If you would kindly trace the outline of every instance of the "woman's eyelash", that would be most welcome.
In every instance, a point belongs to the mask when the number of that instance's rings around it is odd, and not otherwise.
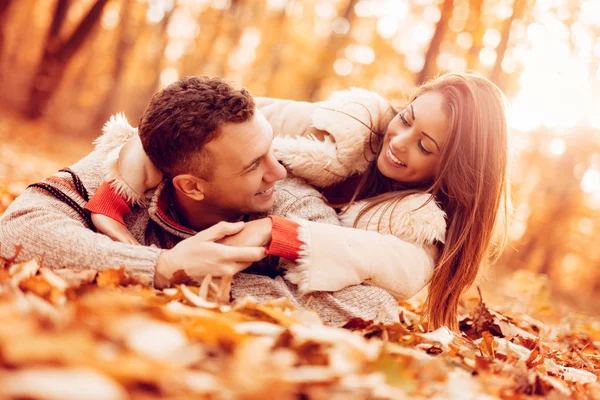
[[[429,151],[424,148],[420,139],[418,142],[418,146],[423,153],[427,154],[428,155],[433,153]],[[406,126],[410,126],[410,125],[404,115],[404,112],[400,113],[399,114],[399,115],[402,121]]]
[[[403,113],[401,113],[399,114],[402,121],[405,125],[410,126]]]
[[[427,150],[423,147],[422,142],[423,141],[419,140],[418,145],[421,150],[426,154],[428,155],[433,153],[431,153],[431,152]]]

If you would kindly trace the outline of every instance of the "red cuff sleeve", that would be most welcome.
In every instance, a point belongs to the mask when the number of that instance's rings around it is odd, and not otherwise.
[[[86,205],[85,209],[97,214],[101,214],[109,217],[124,225],[124,216],[130,212],[130,206],[124,198],[118,194],[110,184],[110,182],[104,182],[98,189],[94,195]]]
[[[277,256],[288,259],[295,262],[299,257],[299,253],[303,242],[299,240],[298,233],[299,224],[291,220],[276,216],[268,216],[272,221],[272,235],[271,242],[267,248],[267,254]]]

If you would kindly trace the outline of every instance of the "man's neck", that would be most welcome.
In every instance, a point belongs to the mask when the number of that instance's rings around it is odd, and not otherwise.
[[[192,200],[178,191],[174,189],[172,193],[172,198],[175,212],[181,224],[196,231],[200,231],[208,228],[222,221],[234,221],[238,219],[240,215],[235,215],[212,206],[205,202]]]

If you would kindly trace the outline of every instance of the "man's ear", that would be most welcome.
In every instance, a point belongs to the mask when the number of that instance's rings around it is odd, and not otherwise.
[[[172,183],[175,189],[179,191],[188,197],[194,200],[199,201],[203,200],[205,196],[204,194],[206,181],[193,175],[187,174],[176,175],[172,180]]]

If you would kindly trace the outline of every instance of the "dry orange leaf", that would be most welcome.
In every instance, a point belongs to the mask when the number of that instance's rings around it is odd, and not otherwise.
[[[487,331],[483,331],[482,334],[482,340],[479,345],[479,347],[483,356],[493,359],[495,359],[495,352],[498,346],[497,342],[495,340],[493,335]]]
[[[105,270],[98,273],[96,280],[98,287],[113,288],[119,286],[125,286],[139,283],[128,275],[123,267],[113,268]]]

